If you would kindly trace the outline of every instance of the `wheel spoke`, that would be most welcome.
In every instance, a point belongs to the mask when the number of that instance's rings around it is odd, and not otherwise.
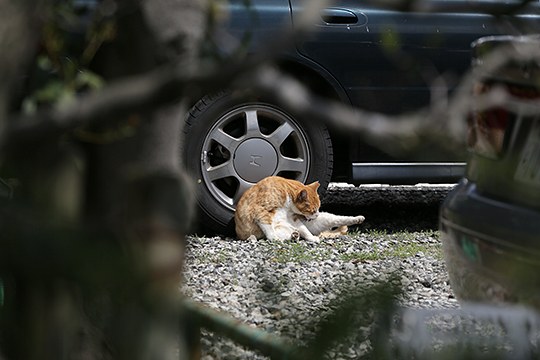
[[[255,110],[250,110],[245,112],[246,118],[246,135],[250,136],[257,136],[261,135],[260,129],[259,127],[257,111]]]
[[[220,144],[232,153],[237,146],[238,146],[240,142],[238,140],[226,133],[221,129],[218,129],[212,133],[210,138]]]
[[[298,158],[292,158],[281,156],[279,159],[278,165],[277,172],[284,171],[306,172],[307,171],[306,167],[307,165],[304,159]]]
[[[234,199],[234,204],[237,204],[239,200],[243,193],[249,189],[253,184],[247,182],[240,178],[238,178],[239,182],[239,186],[235,194]]]
[[[292,126],[289,123],[285,122],[276,129],[267,139],[269,141],[276,147],[279,148],[281,145],[289,136],[294,130]]]
[[[209,179],[211,182],[224,178],[232,176],[236,176],[232,165],[232,161],[228,161],[224,163],[217,166],[207,168],[207,175]]]

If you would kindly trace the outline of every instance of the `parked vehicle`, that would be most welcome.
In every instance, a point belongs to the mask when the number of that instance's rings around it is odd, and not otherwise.
[[[493,108],[472,114],[469,124],[469,143],[471,151],[465,176],[454,190],[448,195],[441,209],[440,222],[444,254],[452,287],[457,297],[462,301],[517,302],[524,303],[540,309],[540,111],[536,114],[525,113],[525,107],[515,109]],[[499,85],[517,99],[540,100],[540,59],[534,61],[516,61],[505,64],[502,68],[483,74],[476,89],[476,95],[484,93]],[[478,40],[474,46],[475,56],[481,60],[494,49],[504,46],[508,46],[505,52],[510,55],[517,51],[538,51],[540,44],[539,38],[524,37],[491,37]]]
[[[490,11],[504,12],[514,10],[515,3],[492,0],[473,2],[462,0],[427,0],[426,5],[430,13],[405,12],[379,7],[373,3],[356,0],[339,0],[321,11],[309,36],[297,39],[294,47],[283,49],[276,62],[282,70],[298,79],[317,94],[363,109],[393,114],[414,110],[429,104],[433,78],[443,77],[450,92],[470,65],[470,43],[478,38],[487,35],[534,31],[538,26],[538,4],[531,3],[518,15],[519,21],[489,15]],[[463,175],[464,159],[444,156],[436,152],[426,152],[421,159],[391,156],[358,140],[353,134],[345,134],[337,129],[296,116],[293,112],[254,94],[224,91],[216,95],[209,95],[194,105],[186,120],[183,156],[187,169],[198,181],[197,195],[201,221],[207,229],[223,231],[231,226],[235,205],[242,193],[259,180],[270,175],[280,175],[304,182],[319,180],[323,190],[331,180],[356,184],[367,183],[408,184],[422,182],[455,182]],[[294,28],[309,1],[293,0],[252,0],[247,7],[244,0],[229,0],[227,19],[217,31],[216,46],[221,57],[227,58],[235,39],[246,44],[248,53],[256,53],[286,28]]]

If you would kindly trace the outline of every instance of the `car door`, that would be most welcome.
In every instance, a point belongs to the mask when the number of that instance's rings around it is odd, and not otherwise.
[[[375,6],[376,2],[360,0],[338,0],[320,11],[320,18],[315,21],[313,33],[297,42],[297,49],[301,54],[322,66],[338,80],[348,95],[353,105],[369,110],[390,113],[397,113],[415,109],[429,102],[431,90],[450,89],[456,85],[460,77],[470,66],[470,43],[479,37],[495,34],[531,33],[538,30],[538,7],[536,2],[527,8],[517,21],[505,17],[497,18],[487,13],[492,9],[502,13],[512,8],[517,2],[490,0],[433,0],[423,3],[435,12],[404,12]],[[301,0],[290,0],[294,24],[309,3]]]

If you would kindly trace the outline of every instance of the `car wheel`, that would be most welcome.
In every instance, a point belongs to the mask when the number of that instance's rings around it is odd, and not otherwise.
[[[197,180],[197,204],[199,208],[199,222],[204,229],[233,234],[234,230],[233,220],[235,207],[241,195],[250,187],[267,176],[276,175],[294,179],[305,183],[317,180],[321,183],[321,189],[325,189],[330,181],[333,165],[333,156],[331,140],[326,127],[319,123],[296,118],[283,109],[266,101],[257,100],[253,101],[227,93],[202,98],[190,111],[186,119],[184,130],[183,157],[187,171]]]

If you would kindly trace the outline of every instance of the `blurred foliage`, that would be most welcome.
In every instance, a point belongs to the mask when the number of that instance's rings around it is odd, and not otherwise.
[[[50,4],[48,10],[43,16],[42,36],[32,73],[28,76],[26,94],[22,107],[25,113],[33,113],[41,106],[62,107],[71,102],[78,94],[88,91],[100,89],[103,85],[103,79],[89,68],[96,53],[103,43],[114,39],[116,35],[116,26],[112,17],[104,16],[98,11],[89,14],[88,9],[76,7],[72,0],[64,0]]]
[[[395,53],[399,51],[401,47],[402,41],[398,32],[393,29],[389,29],[389,30],[381,35],[381,45],[384,51],[385,51],[390,54]]]
[[[248,29],[253,28],[257,28],[259,21],[258,13],[254,10],[253,5],[251,0],[243,0],[241,5],[245,8],[250,24],[246,29],[238,42],[229,39],[227,48],[223,48],[218,45],[215,40],[223,37],[224,35],[220,28],[220,24],[228,21],[228,13],[226,9],[229,0],[209,0],[206,15],[204,30],[204,37],[200,44],[200,52],[201,58],[208,62],[208,66],[220,66],[216,64],[230,63],[232,61],[245,58],[248,54],[249,45],[253,37],[253,32]]]

